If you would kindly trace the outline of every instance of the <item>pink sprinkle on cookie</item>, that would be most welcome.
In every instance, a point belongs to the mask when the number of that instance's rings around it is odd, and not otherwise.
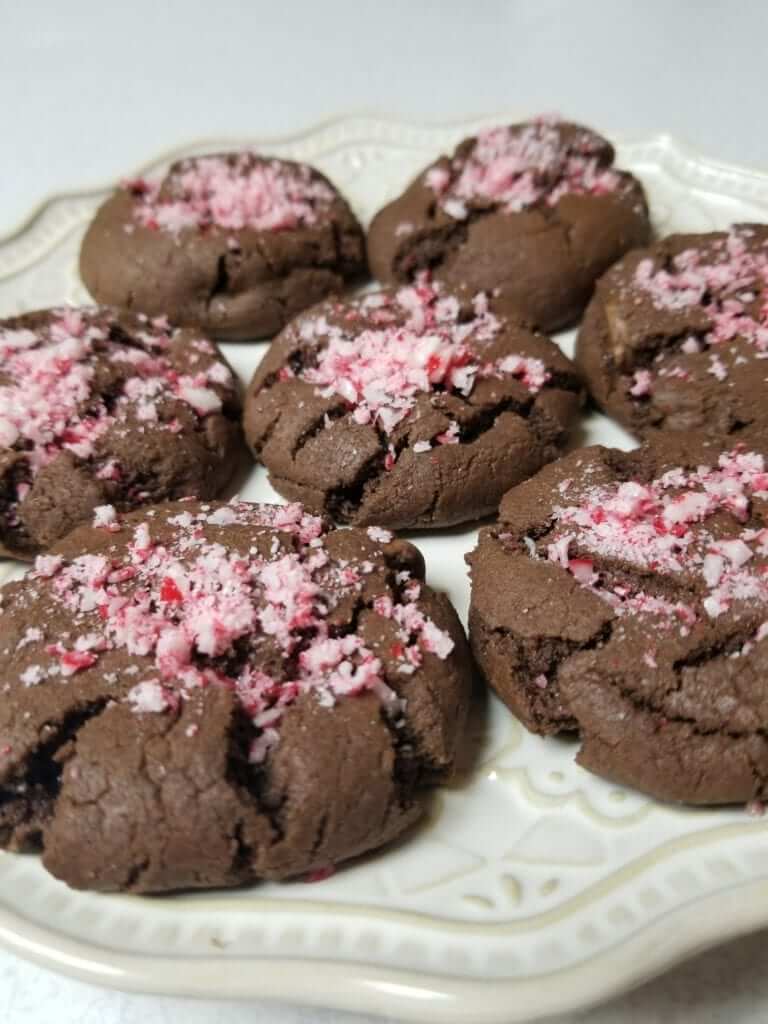
[[[442,209],[452,218],[462,220],[468,218],[470,205],[491,203],[500,206],[508,213],[516,213],[541,202],[553,207],[567,194],[601,195],[617,191],[622,183],[621,175],[602,163],[603,143],[585,130],[576,139],[566,142],[551,119],[540,119],[527,125],[491,128],[480,133],[469,150],[448,163],[431,168],[424,176],[425,185],[435,193]]]
[[[574,367],[551,340],[530,330],[486,294],[449,290],[422,272],[411,285],[323,303],[295,320],[273,343],[248,387],[244,425],[246,438],[256,458],[268,468],[272,484],[288,498],[300,498],[339,522],[366,526],[371,523],[396,529],[454,524],[492,513],[505,489],[558,455],[583,400],[582,386]],[[460,477],[466,486],[453,486]]]
[[[650,394],[652,390],[652,383],[653,379],[651,371],[645,370],[638,370],[634,372],[632,383],[628,390],[633,397],[642,397]]]
[[[119,530],[119,525],[117,522],[117,514],[114,506],[110,505],[105,505],[94,508],[93,527],[101,527],[110,530]]]
[[[214,348],[204,354],[190,351],[196,342],[194,335],[171,328],[163,318],[152,320],[143,315],[119,314],[104,307],[54,308],[0,323],[0,444],[14,468],[6,477],[10,495],[0,520],[0,539],[7,547],[28,555],[44,547],[93,513],[95,524],[107,530],[115,530],[113,503],[129,508],[143,501],[144,482],[157,471],[157,457],[151,439],[161,432],[169,440],[180,432],[195,436],[198,450],[210,446],[199,442],[198,422],[222,411],[226,400],[235,409],[238,399],[232,375]],[[170,455],[161,476],[171,476],[170,492],[154,491],[155,501],[170,496],[178,485],[173,474],[189,479],[187,487],[204,494],[217,475],[227,477],[232,469],[206,470],[204,454],[194,454],[176,441],[173,448],[183,454]],[[234,431],[226,428],[214,445],[235,450]],[[199,484],[193,467],[173,469],[174,463],[194,458],[203,464],[197,473],[204,478]],[[186,372],[195,356],[195,372]],[[56,505],[56,517],[50,514],[52,500]],[[65,479],[71,480],[72,492],[68,493]],[[149,459],[151,471],[142,464]]]
[[[177,234],[189,230],[199,231],[214,227],[226,231],[238,231],[248,228],[257,231],[281,231],[316,223],[320,211],[329,207],[335,199],[335,192],[307,166],[260,158],[252,153],[244,152],[236,155],[189,158],[175,167],[164,182],[144,180],[126,182],[125,187],[134,197],[134,217],[142,227]]]
[[[667,253],[664,240],[636,265],[633,272],[618,267],[607,276],[615,278],[618,301],[612,308],[622,346],[631,341],[633,329],[649,334],[657,330],[661,344],[651,367],[638,369],[627,380],[626,391],[633,399],[652,396],[656,380],[676,380],[694,386],[709,377],[733,387],[732,369],[756,359],[768,358],[768,237],[761,243],[750,227],[732,227],[728,235],[714,234],[700,236],[697,244],[673,255]],[[673,320],[654,328],[643,321],[635,328],[628,327],[627,316],[631,316],[632,304],[645,299],[664,315],[679,319],[683,326],[690,317],[702,319],[697,332],[679,339],[680,330]],[[644,341],[639,349],[648,359],[648,346]],[[686,409],[685,399],[679,399],[680,408]],[[603,286],[610,291],[610,283],[606,281]],[[666,408],[670,400],[662,399]]]
[[[577,449],[504,497],[497,524],[481,529],[477,547],[468,557],[473,581],[469,615],[472,650],[486,680],[527,729],[540,735],[579,735],[578,764],[615,784],[630,786],[657,799],[710,806],[768,799],[767,779],[753,768],[763,751],[765,724],[765,667],[768,648],[768,447],[762,432],[743,429],[740,443],[727,445],[702,432],[661,438],[630,451],[594,446]]]
[[[328,338],[314,366],[304,370],[300,377],[316,385],[321,396],[340,395],[349,405],[355,421],[362,425],[374,422],[389,434],[412,411],[418,395],[439,389],[454,390],[468,397],[479,378],[511,376],[519,379],[529,393],[536,394],[548,381],[551,375],[540,359],[511,354],[489,362],[479,362],[468,341],[492,341],[499,333],[503,324],[487,309],[468,318],[460,318],[457,299],[444,295],[423,274],[416,286],[403,288],[391,295],[377,296],[377,317],[381,326],[358,333],[328,322],[326,316],[302,321],[301,330],[309,338],[320,334]],[[361,309],[370,311],[371,296],[359,301]],[[401,323],[403,311],[408,315],[405,325]]]
[[[571,557],[574,550],[598,557],[603,562],[632,566],[635,570],[694,578],[703,589],[702,608],[709,617],[718,618],[737,601],[756,600],[768,604],[768,568],[764,533],[745,526],[738,535],[724,538],[711,533],[707,522],[722,511],[744,522],[751,500],[768,498],[768,472],[762,455],[737,449],[719,456],[716,467],[701,466],[695,470],[672,469],[649,483],[627,481],[608,487],[583,488],[579,503],[555,508],[556,538],[548,542],[548,559],[570,570],[578,582],[609,602],[619,614],[652,613],[680,621],[686,629],[697,618],[693,608],[605,583],[588,556]]]
[[[391,531],[383,529],[379,527],[369,527],[366,532],[371,539],[379,543],[386,544],[392,541],[394,536]]]
[[[644,259],[637,266],[634,277],[635,286],[650,296],[654,304],[663,310],[680,311],[699,305],[707,313],[713,324],[707,338],[709,345],[727,342],[737,335],[745,337],[761,352],[768,350],[768,299],[754,312],[753,307],[756,296],[752,290],[756,284],[763,290],[768,284],[768,247],[755,249],[750,247],[748,230],[733,228],[726,236],[717,238],[707,237],[701,248],[688,249],[672,258],[670,269],[658,269],[651,258]]]
[[[768,427],[768,363],[768,224],[735,224],[727,231],[668,236],[621,259],[599,280],[576,341],[576,358],[595,403],[641,438],[654,439],[663,434],[702,433],[715,440],[736,439],[746,428],[765,431]]]
[[[445,661],[454,649],[454,639],[420,607],[421,584],[406,570],[398,571],[395,588],[385,589],[373,602],[373,610],[394,630],[398,643],[385,660],[375,641],[353,629],[338,636],[332,617],[335,606],[351,596],[361,595],[377,558],[386,565],[379,546],[394,540],[392,532],[374,526],[357,533],[365,557],[339,558],[326,547],[327,533],[320,518],[306,514],[300,505],[273,506],[234,501],[225,505],[194,504],[183,510],[171,506],[145,522],[134,513],[127,523],[112,512],[98,511],[94,528],[117,524],[122,540],[106,554],[80,553],[66,560],[61,555],[38,558],[34,578],[48,585],[50,597],[68,611],[81,632],[44,648],[61,680],[97,666],[104,655],[112,650],[135,657],[135,671],[148,675],[131,686],[126,699],[138,714],[177,711],[193,692],[214,685],[233,691],[256,731],[249,753],[252,763],[261,763],[279,742],[281,721],[287,708],[307,694],[329,709],[340,699],[372,693],[393,720],[401,716],[406,704],[391,683],[392,675],[416,671],[427,654]],[[37,685],[45,676],[45,667],[22,675],[24,685]],[[239,543],[245,530],[254,542],[243,550]]]
[[[167,704],[163,689],[157,681],[150,680],[139,683],[128,692],[128,700],[133,706],[137,713],[159,713],[166,710]]]

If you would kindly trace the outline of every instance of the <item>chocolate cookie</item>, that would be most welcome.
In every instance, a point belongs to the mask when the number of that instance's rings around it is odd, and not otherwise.
[[[84,237],[79,265],[84,283],[97,301],[153,315],[167,314],[174,323],[199,326],[216,337],[232,340],[269,336],[280,330],[295,314],[341,288],[365,269],[364,233],[346,201],[321,173],[307,165],[241,152],[184,159],[172,165],[164,179],[127,181],[102,205]]]
[[[613,168],[614,148],[603,138],[584,127],[542,117],[531,122],[490,129],[460,143],[451,157],[443,156],[418,175],[403,194],[376,214],[368,233],[368,258],[373,274],[383,282],[409,281],[417,270],[430,267],[434,275],[450,287],[466,286],[471,292],[497,290],[499,299],[531,325],[550,332],[576,321],[590,297],[597,277],[630,248],[647,243],[650,233],[647,205],[642,186],[631,174]]]
[[[256,456],[268,467],[272,484],[282,494],[342,521],[362,525],[376,522],[393,528],[444,526],[494,513],[503,492],[557,456],[581,404],[581,387],[571,363],[551,341],[493,313],[482,294],[470,301],[431,286],[423,276],[416,285],[374,293],[346,302],[330,301],[297,318],[273,343],[248,388],[244,422],[246,438]]]
[[[36,563],[25,579],[3,587],[0,631],[0,843],[9,850],[42,849],[46,869],[76,888],[144,892],[232,885],[328,870],[337,863],[382,845],[408,828],[422,813],[425,789],[450,774],[470,695],[471,675],[467,643],[450,602],[423,584],[424,564],[418,550],[381,529],[332,531],[297,506],[178,502],[120,516],[99,509],[94,526],[81,527]]]
[[[122,510],[155,501],[190,495],[208,498],[220,492],[245,454],[239,423],[240,400],[238,383],[216,346],[195,331],[170,329],[166,321],[94,307],[50,309],[0,321],[0,552],[28,559],[90,517],[96,507],[110,502]]]
[[[649,248],[630,253],[600,280],[577,340],[577,359],[597,403],[638,435],[647,437],[661,431],[703,430],[719,438],[734,435],[749,425],[768,427],[768,231],[765,225],[738,225],[729,231],[695,235],[672,235]]]
[[[724,450],[720,441],[675,437],[630,453],[597,447],[574,452],[509,493],[501,504],[499,525],[485,529],[470,559],[472,576],[470,635],[474,653],[489,683],[530,730],[544,734],[578,730],[582,741],[577,760],[587,769],[665,800],[718,804],[768,797],[768,476],[765,436],[759,431],[744,445]]]

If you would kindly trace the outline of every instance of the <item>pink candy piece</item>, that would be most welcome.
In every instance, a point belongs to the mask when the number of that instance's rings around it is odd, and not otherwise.
[[[118,529],[116,510],[111,504],[95,507],[92,525],[97,528],[104,528],[108,530]]]
[[[336,870],[334,866],[327,866],[308,873],[303,880],[308,883],[314,883],[326,880],[327,879],[334,875]]]
[[[97,655],[90,651],[70,650],[57,643],[47,646],[46,652],[58,658],[62,677],[67,677],[92,666],[97,660]]]
[[[568,560],[568,568],[577,581],[583,585],[588,585],[597,580],[592,560],[581,558],[573,558]]]
[[[636,370],[633,376],[632,383],[628,390],[633,397],[642,397],[650,394],[652,390],[652,373],[647,370]]]

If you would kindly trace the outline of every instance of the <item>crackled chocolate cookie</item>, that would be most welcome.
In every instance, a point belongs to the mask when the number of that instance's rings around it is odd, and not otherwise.
[[[650,231],[647,206],[642,186],[631,174],[613,168],[614,152],[609,142],[584,127],[550,118],[541,118],[531,122],[490,129],[460,143],[451,157],[443,156],[416,177],[401,196],[382,209],[373,220],[368,233],[368,258],[373,274],[383,282],[409,281],[419,269],[428,268],[449,287],[467,287],[471,292],[498,290],[498,299],[532,325],[548,332],[567,326],[580,316],[600,275],[628,249],[648,242]]]
[[[628,254],[600,280],[577,341],[577,359],[596,402],[641,437],[664,431],[702,430],[720,437],[735,435],[749,425],[768,427],[768,225],[738,225],[729,232],[670,236],[651,247]]]
[[[220,492],[246,454],[239,425],[240,401],[238,382],[215,345],[195,331],[168,328],[167,321],[96,307],[50,309],[0,321],[0,552],[29,559],[92,515],[95,507],[109,502],[122,510],[151,502],[190,495],[210,498]]]
[[[581,387],[571,363],[551,341],[493,313],[482,294],[469,301],[434,287],[423,276],[417,285],[378,292],[348,302],[329,301],[298,318],[272,343],[247,392],[244,421],[247,443],[269,470],[271,483],[282,494],[341,521],[363,525],[376,522],[396,528],[448,525],[494,513],[504,491],[558,455],[582,401]]]
[[[84,237],[80,260],[81,278],[97,301],[153,315],[167,314],[174,323],[199,326],[220,339],[236,340],[267,336],[278,332],[295,314],[340,289],[365,269],[364,234],[347,202],[321,173],[307,165],[244,152],[188,158],[173,164],[163,180],[138,179],[126,182],[102,205]]]
[[[768,794],[768,564],[768,442],[760,431],[732,449],[704,436],[676,437],[629,453],[598,447],[573,452],[509,493],[501,503],[499,524],[485,530],[471,557],[472,591],[470,634],[474,654],[489,683],[529,729],[542,734],[578,731],[582,741],[577,760],[591,771],[665,800],[716,804],[765,799]]]
[[[181,501],[118,517],[110,507],[97,510],[95,525],[80,527],[35,564],[27,577],[0,590],[0,844],[11,850],[42,849],[46,869],[76,888],[146,892],[231,885],[330,870],[336,863],[378,847],[406,830],[421,815],[426,788],[449,775],[468,706],[471,683],[468,647],[449,600],[423,584],[424,563],[417,549],[380,528],[333,531],[299,507]]]

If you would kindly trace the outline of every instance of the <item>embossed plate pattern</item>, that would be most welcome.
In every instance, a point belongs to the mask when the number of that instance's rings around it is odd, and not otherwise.
[[[267,996],[387,1014],[417,1021],[512,1022],[586,1005],[648,977],[695,950],[768,921],[768,822],[748,817],[744,810],[687,810],[661,805],[592,777],[574,764],[575,743],[530,737],[493,698],[477,710],[472,729],[471,760],[458,782],[436,795],[427,822],[396,846],[344,869],[323,883],[258,886],[247,890],[156,899],[75,893],[46,875],[35,857],[0,855],[0,942],[18,953],[84,979],[125,989],[214,996]],[[501,116],[471,123],[426,127],[364,117],[343,118],[289,140],[235,140],[319,165],[348,195],[365,220],[427,161],[482,124],[506,119]],[[768,175],[706,161],[665,135],[619,145],[619,162],[638,173],[648,189],[657,230],[707,230],[738,220],[768,220]],[[0,315],[86,297],[75,268],[83,229],[106,190],[52,197],[15,233],[0,243]],[[475,543],[474,529],[417,534],[433,584],[448,591],[464,617],[469,597],[463,556]],[[632,445],[628,436],[602,416],[586,419],[579,441]],[[224,346],[244,382],[248,380],[266,345]],[[278,500],[260,468],[253,471],[243,492],[248,498]],[[178,155],[227,147],[233,141],[211,140],[162,157],[149,170]],[[19,570],[13,563],[0,563],[0,577]],[[570,352],[573,333],[557,339]]]

